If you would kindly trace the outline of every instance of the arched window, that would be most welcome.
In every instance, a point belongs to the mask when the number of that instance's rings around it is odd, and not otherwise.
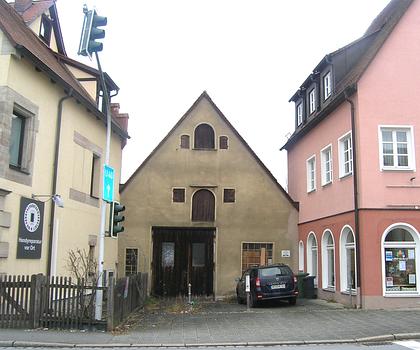
[[[418,257],[419,245],[419,238],[418,233],[412,225],[404,224],[396,224],[389,227],[385,232],[383,238],[383,247],[382,251],[383,267],[384,295],[393,294],[414,294],[418,295],[419,293],[417,274],[419,267]]]
[[[181,135],[180,143],[180,147],[183,149],[189,149],[190,147],[190,139],[189,135]]]
[[[195,192],[192,199],[192,221],[214,221],[215,217],[215,199],[214,194],[210,191],[206,189],[202,189]]]
[[[304,271],[304,244],[301,240],[299,243],[299,271]]]
[[[194,148],[197,149],[214,149],[215,147],[215,137],[213,128],[210,125],[206,124],[201,124],[196,127],[196,128],[194,132]]]
[[[318,268],[318,252],[317,241],[314,233],[313,232],[309,234],[307,242],[307,271],[311,276],[315,276],[314,283],[316,286],[317,284]]]
[[[342,292],[356,292],[356,260],[355,239],[354,234],[352,230],[349,226],[345,226],[342,230],[340,238],[340,288]]]
[[[335,263],[334,253],[335,251],[334,246],[334,242],[332,234],[330,230],[325,230],[322,239],[322,288],[329,289],[335,289]]]

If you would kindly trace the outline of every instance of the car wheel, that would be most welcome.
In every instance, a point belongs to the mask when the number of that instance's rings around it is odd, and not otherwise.
[[[237,295],[237,300],[238,304],[243,304],[243,301],[240,297],[237,291],[236,297]]]
[[[297,301],[295,297],[294,298],[290,298],[289,301],[289,305],[296,305],[296,301]]]

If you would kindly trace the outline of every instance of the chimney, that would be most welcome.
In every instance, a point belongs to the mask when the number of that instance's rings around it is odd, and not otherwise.
[[[119,103],[111,103],[110,105],[111,113],[112,117],[117,124],[121,127],[121,129],[127,132],[128,130],[128,123],[129,115],[126,113],[119,113],[120,106]],[[127,142],[126,138],[122,142],[122,148],[124,148]]]
[[[15,2],[14,7],[17,12],[21,14],[27,10],[32,4],[32,0],[15,0]]]

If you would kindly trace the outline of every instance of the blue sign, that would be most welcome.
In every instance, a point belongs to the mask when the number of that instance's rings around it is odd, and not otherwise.
[[[103,197],[102,195],[103,200],[107,201],[108,202],[113,202],[114,198],[114,169],[108,165],[104,165],[103,180]]]
[[[385,253],[385,261],[393,261],[393,252],[391,251],[386,250]]]

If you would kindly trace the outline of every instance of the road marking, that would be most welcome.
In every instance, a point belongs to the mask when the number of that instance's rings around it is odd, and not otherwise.
[[[412,340],[407,340],[409,341],[400,341],[394,342],[395,344],[406,347],[410,349],[416,350],[420,350],[420,343],[416,341]]]

